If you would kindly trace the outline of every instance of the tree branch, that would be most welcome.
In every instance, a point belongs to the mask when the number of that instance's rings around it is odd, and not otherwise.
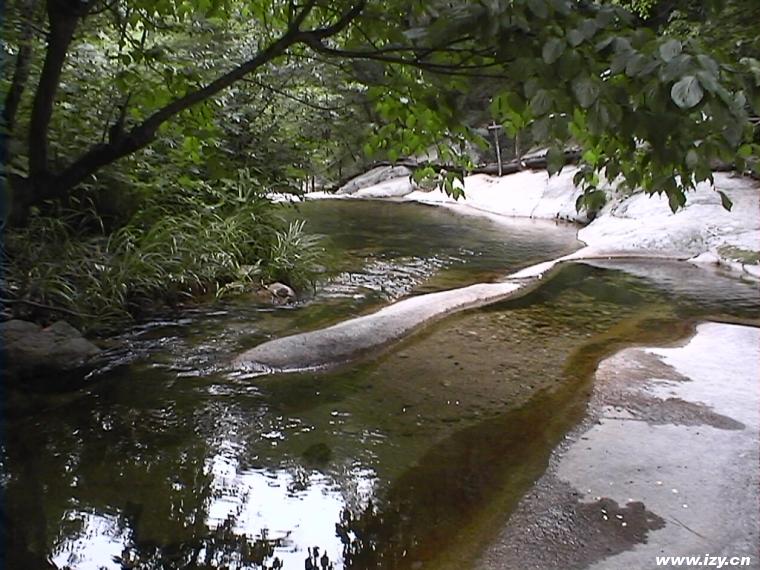
[[[142,122],[117,139],[105,144],[97,144],[58,175],[50,186],[48,197],[60,197],[103,167],[146,146],[153,141],[160,126],[178,114],[194,105],[210,98],[284,53],[292,45],[298,42],[299,28],[315,5],[315,1],[311,1],[299,12],[286,32],[277,40],[255,56],[203,87],[171,102],[151,115]]]
[[[299,29],[316,5],[316,0],[310,0],[293,19],[287,30],[280,38],[254,57],[216,79],[204,87],[176,99],[154,113],[119,139],[105,144],[97,144],[55,178],[52,186],[56,194],[49,197],[59,197],[103,167],[146,146],[153,141],[160,126],[182,111],[210,98],[286,52],[292,45],[305,42],[306,38],[322,39],[338,33],[347,27],[353,19],[358,16],[366,2],[362,0],[347,10],[337,22],[330,26],[309,31]]]
[[[69,4],[66,0],[47,0],[47,12],[50,29],[46,54],[33,102],[29,131],[29,161],[30,177],[35,188],[41,186],[48,177],[48,133],[50,120],[52,116],[53,106],[59,85],[62,68],[80,16]]]

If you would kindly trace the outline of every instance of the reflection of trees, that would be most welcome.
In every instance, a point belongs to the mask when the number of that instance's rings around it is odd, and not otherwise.
[[[376,566],[377,552],[379,533],[382,526],[382,520],[370,501],[363,511],[355,515],[348,509],[344,509],[341,513],[340,521],[336,525],[336,534],[340,539],[343,545],[343,558],[346,568],[365,566],[364,567]]]
[[[347,508],[341,512],[340,522],[336,523],[336,533],[343,545],[343,562],[346,569],[362,569],[375,567],[394,568],[401,562],[413,541],[404,539],[412,534],[403,531],[403,518],[398,509],[384,513],[378,510],[370,500],[365,508],[355,515]]]
[[[234,533],[235,517],[229,517],[225,522],[206,534],[194,536],[190,539],[175,543],[158,545],[150,541],[133,540],[132,544],[126,547],[117,561],[124,570],[161,570],[179,568],[192,568],[200,570],[230,567],[251,567],[262,570],[276,570],[282,568],[282,562],[274,554],[275,548],[281,545],[280,539],[268,539],[265,529],[261,534],[261,538],[252,541],[244,534]]]

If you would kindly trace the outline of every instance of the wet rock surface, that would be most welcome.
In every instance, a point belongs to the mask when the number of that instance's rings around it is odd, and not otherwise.
[[[371,315],[356,318],[321,330],[284,337],[260,345],[239,355],[233,362],[234,367],[253,374],[272,371],[287,372],[325,368],[342,364],[372,350],[376,350],[402,338],[422,324],[452,312],[475,307],[507,297],[519,289],[520,285],[510,283],[477,284],[474,286],[409,298],[389,306]]]
[[[98,347],[83,337],[77,329],[65,321],[58,321],[45,328],[31,322],[16,319],[0,323],[0,335],[5,353],[5,363],[7,370],[14,374],[30,374],[40,370],[51,371],[72,371],[82,366],[91,358],[101,352]]]
[[[523,508],[511,519],[510,524],[523,526],[522,538],[490,550],[487,560],[482,561],[481,567],[529,570],[579,569],[587,567],[596,561],[612,555],[621,553],[647,541],[650,532],[665,528],[666,521],[659,516],[647,510],[643,503],[635,501],[622,505],[609,498],[600,498],[587,502],[583,502],[583,494],[551,474],[543,479],[523,501]],[[538,515],[526,506],[536,509],[547,508]]]
[[[583,569],[655,568],[657,556],[752,556],[751,569],[760,567],[757,551],[760,528],[758,520],[758,450],[760,354],[760,328],[714,323],[699,324],[695,336],[680,346],[667,348],[628,348],[608,358],[599,365],[587,420],[570,434],[564,444],[554,451],[547,471],[523,499],[495,541],[485,551],[476,567],[482,569],[532,568],[551,569]],[[721,352],[709,348],[720,345]]]

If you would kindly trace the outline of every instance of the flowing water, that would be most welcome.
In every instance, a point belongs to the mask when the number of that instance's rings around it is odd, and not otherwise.
[[[195,310],[138,327],[116,340],[130,350],[114,350],[100,372],[74,394],[49,394],[42,409],[11,420],[3,469],[11,547],[18,559],[49,559],[57,568],[274,568],[276,558],[288,569],[303,569],[309,548],[317,547],[335,568],[467,568],[545,466],[550,452],[583,415],[592,371],[600,358],[627,344],[673,341],[689,333],[696,318],[760,320],[757,286],[682,264],[640,262],[566,265],[549,283],[525,297],[452,316],[407,339],[379,357],[324,374],[311,373],[243,379],[225,372],[223,364],[239,351],[276,336],[315,328],[364,312],[398,297],[490,279],[575,248],[572,228],[527,222],[504,226],[420,206],[364,202],[322,202],[301,207],[312,231],[323,233],[336,262],[312,297],[294,307],[265,307],[242,300]]]

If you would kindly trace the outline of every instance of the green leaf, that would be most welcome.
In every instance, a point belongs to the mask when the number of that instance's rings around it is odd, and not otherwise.
[[[596,51],[600,52],[606,49],[611,46],[616,39],[614,35],[610,35],[610,36],[604,39],[599,41],[595,46]]]
[[[530,106],[533,113],[538,116],[546,114],[552,108],[552,96],[548,91],[540,88],[532,98],[530,102]]]
[[[547,18],[549,14],[548,10],[548,6],[546,0],[528,0],[527,5],[531,12],[538,17],[543,19]]]
[[[724,192],[719,190],[718,193],[720,195],[722,207],[728,211],[731,211],[733,204],[733,203],[730,199]]]
[[[596,166],[599,156],[594,149],[587,149],[582,156],[583,161],[587,163],[592,166]]]
[[[588,40],[592,39],[593,37],[599,29],[600,25],[594,20],[588,19],[583,21],[580,25],[580,30],[584,37]]]
[[[715,60],[708,56],[703,54],[697,54],[697,60],[702,67],[708,72],[714,76],[718,76],[720,71],[718,65]]]
[[[700,83],[707,91],[711,93],[715,93],[721,89],[716,76],[706,71],[701,70],[697,71],[696,75]]]
[[[668,198],[669,206],[672,212],[675,214],[681,205],[681,202],[679,198],[679,194],[676,192],[668,193]]]
[[[607,200],[607,197],[605,192],[601,190],[594,190],[588,191],[580,195],[576,201],[576,211],[580,212],[582,209],[586,209],[589,213],[594,214],[598,212],[605,204]]]
[[[570,81],[582,73],[585,62],[580,54],[574,50],[570,50],[565,52],[559,61],[559,77],[565,81]]]
[[[661,67],[659,75],[661,81],[667,83],[686,74],[691,69],[692,61],[692,57],[685,54],[681,54]]]
[[[682,52],[682,44],[679,40],[671,39],[660,45],[659,48],[660,57],[666,62],[670,61],[677,56]]]
[[[671,97],[675,104],[684,109],[689,109],[694,107],[702,100],[704,93],[696,77],[690,75],[684,77],[673,85],[671,92]]]
[[[566,16],[572,13],[573,8],[573,4],[567,0],[552,0],[552,4],[555,10],[559,13]]]
[[[571,29],[567,34],[567,40],[571,47],[576,47],[585,41],[585,37],[581,31],[576,29]]]
[[[623,71],[626,67],[631,58],[635,55],[635,52],[629,51],[619,51],[613,58],[610,64],[610,71],[613,76]]]
[[[545,140],[548,136],[549,130],[549,117],[544,117],[533,122],[531,129],[531,133],[535,141],[541,141]]]
[[[564,152],[559,148],[553,147],[548,150],[546,157],[547,165],[547,170],[550,176],[555,174],[559,174],[565,164],[565,157]]]
[[[634,77],[640,74],[640,72],[644,69],[648,62],[647,58],[643,54],[637,53],[630,58],[626,64],[625,71],[626,75],[630,77]]]
[[[593,80],[588,77],[577,77],[572,84],[572,89],[575,96],[582,108],[589,108],[597,100],[599,93],[599,87]]]
[[[564,40],[560,38],[551,38],[543,45],[542,55],[544,62],[548,64],[552,64],[558,60],[561,57],[565,50],[566,45]]]

